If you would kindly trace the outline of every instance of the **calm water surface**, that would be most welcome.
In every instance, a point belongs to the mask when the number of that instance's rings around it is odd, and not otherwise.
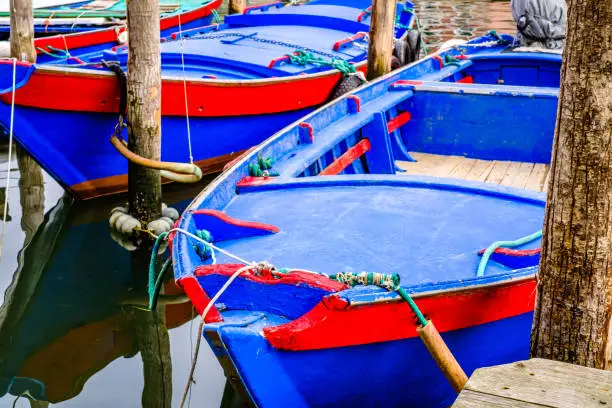
[[[10,164],[10,185],[6,190],[7,154],[8,146],[0,145],[0,215],[5,193],[9,196],[8,212],[10,219],[6,226],[3,252],[0,261],[0,336],[0,407],[45,407],[49,406],[76,407],[141,407],[143,399],[172,401],[172,406],[178,406],[187,379],[198,323],[189,304],[178,298],[177,303],[164,306],[156,316],[131,306],[144,302],[146,294],[146,257],[127,252],[113,241],[108,232],[107,217],[112,206],[125,202],[123,196],[90,203],[74,203],[45,172],[40,180],[36,171],[20,172],[15,159]],[[514,33],[509,1],[417,1],[415,6],[429,48],[451,38],[468,38],[495,29],[500,32]],[[226,380],[211,351],[204,345],[201,350],[191,397],[191,406],[220,407]],[[196,186],[175,186],[164,189],[164,201],[181,210],[201,188],[202,184]],[[27,389],[33,398],[14,400]],[[159,339],[159,345],[152,344],[151,338]]]

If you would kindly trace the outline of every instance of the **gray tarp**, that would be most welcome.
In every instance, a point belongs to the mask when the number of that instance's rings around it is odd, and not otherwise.
[[[517,23],[517,38],[520,42],[521,46],[527,46],[554,49],[558,49],[563,48],[565,41],[565,37],[567,6],[565,0],[511,0],[512,15]]]

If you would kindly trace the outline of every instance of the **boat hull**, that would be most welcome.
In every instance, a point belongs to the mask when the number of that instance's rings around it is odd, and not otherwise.
[[[67,78],[57,69],[21,64],[17,66],[17,89],[15,93],[14,135],[18,142],[61,184],[77,198],[86,199],[127,191],[127,160],[116,151],[108,141],[118,121],[118,83],[113,75],[105,72],[93,74],[84,70]],[[247,82],[218,83],[211,81],[187,82],[189,125],[193,160],[206,174],[221,171],[223,165],[245,150],[260,143],[272,134],[310,112],[328,100],[333,89],[342,77],[337,71],[317,75]],[[162,82],[162,161],[189,162],[190,156],[183,81],[175,78],[164,78]],[[0,63],[0,73],[6,74],[0,86],[6,90],[0,93],[0,120],[6,128],[10,120],[12,96],[12,62]],[[359,70],[365,70],[365,65],[361,64]]]
[[[253,331],[239,327],[221,329],[222,353],[218,346],[217,337],[208,333],[208,338],[219,358],[229,357],[253,401],[260,407],[353,407],[357,406],[380,407],[449,407],[457,395],[448,383],[419,338],[413,338],[355,346],[304,351],[285,351],[274,349],[265,338]],[[476,326],[443,333],[444,340],[468,375],[477,368],[507,363],[528,358],[529,352],[529,334],[531,329],[533,312],[519,315]]]
[[[89,114],[85,112],[53,111],[34,108],[19,107],[15,109],[14,134],[18,142],[58,181],[78,199],[87,199],[127,191],[127,161],[108,141],[117,122],[117,115],[108,113]],[[201,167],[205,174],[221,171],[224,165],[243,151],[265,140],[270,134],[300,118],[310,110],[305,109],[274,114],[233,117],[190,117],[190,125],[194,163]],[[163,116],[162,121],[162,161],[189,162],[189,144],[185,117],[173,116]],[[10,106],[1,104],[0,117],[10,117]],[[123,137],[127,140],[125,131]]]

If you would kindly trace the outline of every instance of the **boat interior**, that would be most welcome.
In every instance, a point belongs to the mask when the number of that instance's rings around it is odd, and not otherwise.
[[[541,229],[544,206],[544,189],[553,137],[559,80],[560,58],[545,54],[511,58],[508,53],[469,47],[465,59],[428,60],[403,69],[318,111],[263,143],[252,160],[274,160],[268,177],[223,178],[214,196],[204,195],[198,206],[219,210],[239,220],[255,221],[279,227],[280,233],[230,240],[217,243],[224,249],[254,261],[265,259],[280,267],[303,268],[319,272],[360,271],[399,272],[403,283],[416,291],[451,281],[456,285],[475,277],[480,259],[478,251],[499,240],[518,239]],[[517,269],[537,266],[539,254],[520,266],[510,259],[489,263],[484,276],[503,276]],[[211,229],[210,216],[196,211],[185,219],[200,228]],[[292,265],[296,251],[307,253],[303,265]],[[539,239],[520,247],[533,250],[539,246]],[[232,262],[229,258],[219,254],[217,262]],[[419,81],[413,81],[415,71],[419,71]],[[196,265],[203,263],[196,258],[189,261]],[[435,69],[427,64],[441,64]],[[407,254],[398,258],[397,251]],[[423,211],[424,202],[430,211]]]
[[[250,7],[245,14],[227,16],[224,23],[178,31],[162,39],[162,72],[164,76],[198,79],[246,80],[289,76],[314,73],[330,69],[329,61],[336,60],[346,64],[364,61],[367,53],[367,33],[369,29],[369,14],[363,13],[370,1],[361,0],[353,2],[330,1],[313,1],[301,6],[283,6],[282,2]],[[44,55],[41,61],[60,66],[72,66],[94,70],[107,70],[101,62],[118,62],[125,70],[127,63],[127,44],[121,46],[84,48],[71,53],[72,58],[54,58]],[[400,4],[397,11],[399,23],[409,25],[412,20],[411,4],[406,5]],[[398,26],[395,34],[400,37],[406,30]],[[302,57],[291,60],[288,55],[303,53]],[[62,50],[46,50],[60,55]]]

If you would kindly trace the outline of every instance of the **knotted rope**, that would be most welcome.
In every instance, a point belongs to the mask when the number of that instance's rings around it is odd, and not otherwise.
[[[256,163],[250,163],[248,166],[248,172],[250,176],[255,177],[275,177],[279,176],[279,173],[275,171],[271,171],[274,163],[274,159],[270,157],[266,158],[258,157]]]
[[[383,288],[389,291],[394,291],[398,293],[398,295],[408,303],[411,309],[416,316],[419,323],[423,327],[427,326],[428,322],[412,298],[400,284],[400,276],[397,274],[387,274],[372,272],[362,272],[358,273],[348,272],[342,272],[336,274],[330,275],[329,278],[348,285],[352,287],[360,285],[364,286],[373,285]]]
[[[335,58],[326,59],[326,58],[316,56],[312,53],[300,50],[298,50],[289,55],[290,63],[295,65],[304,66],[309,64],[318,67],[331,67],[338,70],[345,75],[357,72],[355,66],[347,61],[341,59]]]

